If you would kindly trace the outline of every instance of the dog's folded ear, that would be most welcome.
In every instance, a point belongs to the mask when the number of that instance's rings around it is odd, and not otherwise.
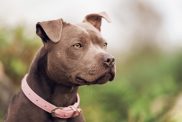
[[[39,22],[36,24],[36,34],[45,42],[49,41],[49,40],[55,43],[59,41],[61,39],[61,35],[63,26],[63,20],[61,19],[58,19],[56,20],[47,21]]]
[[[96,13],[88,14],[83,21],[84,22],[88,22],[98,29],[100,31],[101,31],[101,27],[100,29],[102,20],[103,17],[107,22],[111,22],[111,20],[107,14],[106,12],[99,12],[101,13]]]

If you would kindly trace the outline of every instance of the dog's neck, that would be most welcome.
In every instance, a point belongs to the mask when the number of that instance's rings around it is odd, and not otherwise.
[[[77,86],[68,86],[61,84],[59,84],[49,78],[46,73],[46,65],[47,61],[46,52],[43,47],[42,49],[41,47],[40,51],[38,51],[38,53],[32,63],[31,70],[30,68],[29,74],[27,78],[27,81],[29,85],[39,96],[57,106],[64,107],[71,105],[76,102],[76,96],[78,88]]]

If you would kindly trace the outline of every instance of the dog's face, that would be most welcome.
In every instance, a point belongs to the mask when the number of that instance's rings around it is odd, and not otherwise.
[[[107,44],[106,40],[102,37],[100,32],[101,20],[102,17],[109,19],[105,13],[101,13],[99,14],[93,14],[87,15],[85,19],[82,23],[75,25],[66,23],[61,20],[56,20],[43,22],[37,24],[37,33],[42,39],[44,43],[44,48],[47,48],[48,52],[47,57],[47,75],[56,82],[60,82],[66,84],[82,85],[97,84],[102,84],[108,81],[113,81],[115,74],[115,65],[113,56],[107,53]]]

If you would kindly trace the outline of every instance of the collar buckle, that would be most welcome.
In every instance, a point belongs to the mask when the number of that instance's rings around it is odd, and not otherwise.
[[[58,107],[54,108],[51,112],[51,115],[54,117],[65,118],[69,118],[79,116],[81,112],[81,109],[79,108],[75,108],[74,106],[70,106],[65,108],[63,107]]]
[[[51,114],[53,117],[57,117],[57,114],[54,112],[59,109],[63,110],[63,107],[58,107],[54,108],[51,112]]]

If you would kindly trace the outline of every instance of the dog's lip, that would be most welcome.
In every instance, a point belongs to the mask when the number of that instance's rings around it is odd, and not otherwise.
[[[115,77],[115,73],[114,72],[110,72],[111,78],[110,76],[109,81],[113,81]]]
[[[109,81],[112,81],[114,79],[115,75],[115,73],[111,72],[107,72],[105,73],[95,80],[93,81],[88,81],[83,78],[80,76],[76,76],[76,80],[78,84],[87,84],[87,85],[95,83],[104,83],[108,81],[102,82],[98,82],[100,81],[106,77],[109,77]]]
[[[76,80],[79,84],[83,83],[87,83],[89,82],[84,79],[78,76],[77,75]]]

